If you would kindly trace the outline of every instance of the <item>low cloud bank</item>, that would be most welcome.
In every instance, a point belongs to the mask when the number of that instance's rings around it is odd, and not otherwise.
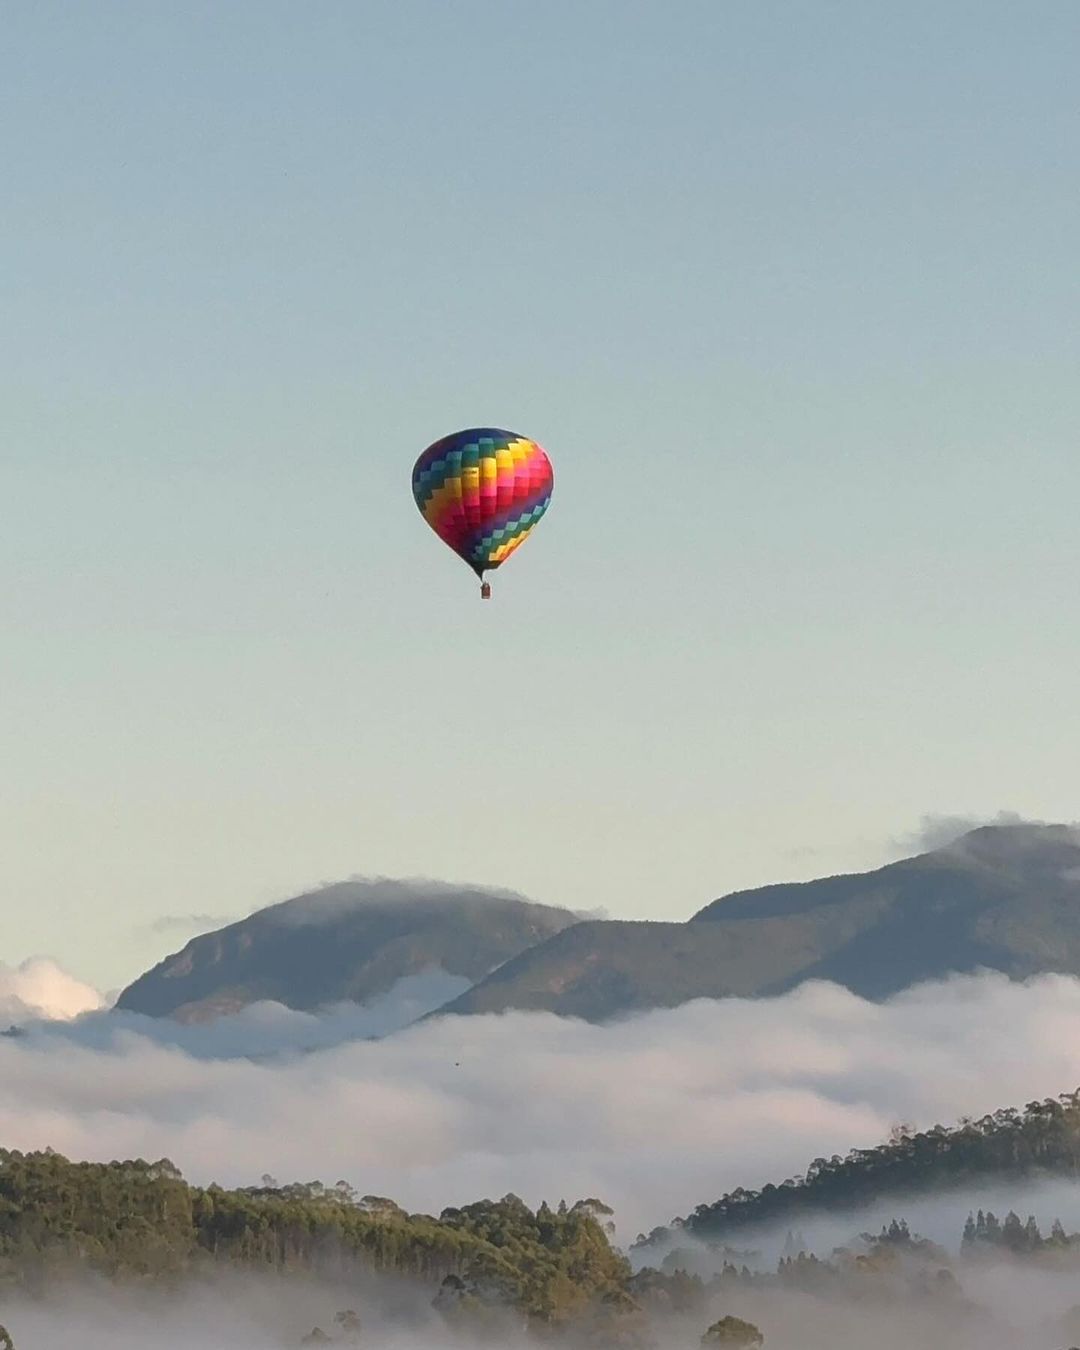
[[[361,1192],[391,1195],[410,1209],[436,1212],[443,1206],[514,1191],[529,1202],[597,1195],[615,1207],[621,1236],[630,1237],[739,1185],[753,1186],[801,1171],[812,1157],[880,1143],[899,1121],[922,1127],[1069,1090],[1080,1082],[1080,980],[1048,975],[1020,984],[989,973],[923,986],[877,1005],[834,986],[814,982],[776,999],[701,1001],[599,1027],[540,1013],[432,1019],[378,1041],[353,1039],[359,1014],[340,1009],[324,1018],[267,1009],[188,1030],[126,1017],[104,1036],[100,1017],[74,1023],[64,1036],[32,1029],[24,1037],[0,1039],[0,1143],[27,1151],[50,1145],[73,1158],[169,1157],[197,1182],[256,1183],[264,1172],[287,1179],[347,1180]],[[325,1047],[299,1056],[297,1028],[322,1029]]]
[[[472,982],[436,967],[400,979],[384,994],[363,1005],[344,1001],[315,1013],[295,1010],[273,1001],[256,1002],[231,1015],[205,1023],[186,1024],[123,1010],[105,1010],[70,1021],[28,1020],[19,1028],[23,1037],[41,1046],[49,1039],[103,1052],[123,1053],[134,1038],[177,1049],[199,1059],[247,1058],[272,1060],[361,1040],[385,1037],[409,1025],[467,991]]]
[[[103,1007],[105,1000],[99,992],[70,975],[49,958],[34,957],[15,967],[9,967],[0,961],[0,1022],[18,1023],[35,1018],[67,1020]]]
[[[297,1350],[304,1344],[361,1345],[382,1350],[479,1350],[496,1346],[517,1350],[546,1343],[511,1332],[477,1341],[462,1328],[452,1330],[431,1307],[434,1286],[363,1275],[338,1283],[294,1273],[284,1278],[235,1272],[169,1287],[118,1287],[91,1281],[52,1287],[47,1297],[4,1296],[0,1301],[0,1317],[11,1330],[18,1350],[50,1350],[70,1346],[90,1350]],[[904,1264],[883,1277],[853,1276],[814,1291],[774,1284],[755,1287],[722,1285],[705,1293],[698,1304],[683,1311],[651,1306],[655,1350],[691,1350],[707,1326],[720,1318],[742,1317],[762,1330],[766,1350],[1061,1350],[1072,1343],[1080,1324],[1075,1271],[992,1261],[953,1265],[958,1278],[942,1288],[934,1261],[920,1271]],[[347,1308],[357,1310],[362,1327],[357,1340],[337,1338],[336,1311]],[[315,1325],[329,1330],[330,1339],[319,1342],[305,1340]],[[591,1342],[574,1338],[546,1342],[571,1348]]]
[[[525,904],[533,903],[527,897],[512,889],[447,882],[423,878],[396,879],[356,875],[346,881],[320,884],[306,892],[261,910],[268,920],[286,927],[300,927],[332,922],[346,915],[387,906],[400,910],[431,907],[445,901],[465,901],[480,907],[509,900]]]
[[[297,1350],[315,1325],[334,1333],[334,1313],[346,1308],[362,1309],[363,1345],[376,1344],[388,1350],[467,1350],[469,1342],[451,1335],[430,1306],[431,1291],[409,1287],[391,1279],[360,1276],[345,1283],[294,1275],[286,1279],[235,1272],[182,1284],[170,1290],[152,1285],[143,1290],[87,1280],[59,1289],[54,1286],[48,1298],[0,1300],[0,1323],[6,1323],[18,1350],[193,1350]]]

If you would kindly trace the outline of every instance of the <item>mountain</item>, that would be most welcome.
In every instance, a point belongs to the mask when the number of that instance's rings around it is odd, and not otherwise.
[[[808,937],[843,939],[843,932],[804,935],[807,924],[796,919],[732,925],[694,921],[687,923],[592,921],[579,923],[516,957],[440,1009],[439,1013],[481,1013],[525,1009],[600,1021],[620,1013],[679,1004],[698,997],[751,996],[781,983],[805,954]]]
[[[952,844],[869,872],[739,891],[712,902],[686,923],[585,920],[568,911],[493,892],[391,882],[346,882],[297,897],[192,941],[126,988],[118,1008],[188,1021],[234,1011],[262,998],[303,1010],[343,1000],[370,1003],[407,977],[431,975],[429,1007],[446,1014],[541,1010],[599,1021],[627,1012],[677,1005],[697,997],[776,995],[807,979],[829,979],[871,998],[882,998],[919,981],[985,967],[1019,978],[1046,971],[1080,974],[1080,832],[1068,826],[1021,824],[977,828]]]
[[[1080,833],[1068,826],[1021,824],[989,826],[974,830],[948,846],[865,873],[769,886],[731,894],[706,906],[687,923],[581,922],[518,954],[439,1011],[457,1013],[501,1012],[510,1009],[544,1010],[596,1021],[634,1010],[675,1005],[699,997],[774,995],[810,978],[833,980],[868,998],[882,998],[920,981],[985,967],[1019,978],[1046,971],[1080,974]]]
[[[117,1008],[190,1022],[232,1012],[258,1000],[275,1000],[295,1009],[308,1010],[343,1000],[365,1003],[389,993],[400,980],[431,973],[442,977],[442,1000],[461,988],[461,979],[474,982],[508,959],[577,922],[577,916],[566,910],[532,903],[507,894],[437,885],[382,882],[341,882],[272,906],[219,930],[198,936],[125,988],[117,1003]],[[446,977],[460,977],[446,988]]]

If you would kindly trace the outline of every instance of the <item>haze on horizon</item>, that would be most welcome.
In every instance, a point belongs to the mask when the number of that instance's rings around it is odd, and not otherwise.
[[[352,873],[507,885],[539,901],[627,917],[683,918],[731,888],[877,865],[926,812],[1075,819],[1080,629],[1068,605],[1080,561],[1075,227],[1079,10],[1068,3],[762,5],[468,2],[448,10],[418,0],[159,6],[112,0],[81,10],[44,0],[8,9],[0,65],[0,149],[5,167],[0,384],[0,627],[4,635],[1,959],[12,967],[41,952],[101,989],[121,984],[183,939],[183,916],[228,917]],[[552,509],[481,607],[471,574],[430,535],[408,492],[412,460],[439,433],[484,421],[520,429],[546,445],[556,470]]]

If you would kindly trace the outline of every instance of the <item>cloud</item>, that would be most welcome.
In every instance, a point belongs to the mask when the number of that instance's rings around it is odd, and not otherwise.
[[[140,930],[148,934],[159,935],[177,932],[186,933],[197,933],[221,928],[235,921],[235,917],[200,913],[161,916]]]
[[[314,1325],[332,1329],[335,1309],[358,1308],[362,1321],[362,1345],[380,1350],[476,1350],[497,1345],[508,1350],[527,1350],[545,1342],[512,1333],[476,1340],[446,1326],[431,1308],[433,1284],[422,1281],[403,1283],[361,1272],[336,1282],[292,1273],[285,1279],[233,1270],[190,1279],[174,1287],[119,1285],[96,1281],[50,1287],[49,1297],[28,1298],[13,1291],[3,1299],[3,1316],[19,1347],[74,1347],[89,1350],[294,1350]],[[1038,1268],[1004,1261],[961,1264],[959,1297],[935,1295],[928,1280],[906,1288],[894,1279],[884,1288],[865,1287],[866,1277],[816,1296],[793,1288],[725,1288],[713,1292],[690,1315],[656,1313],[657,1344],[668,1349],[695,1346],[707,1325],[722,1316],[735,1315],[761,1327],[768,1350],[910,1350],[931,1345],[936,1350],[1050,1350],[1072,1343],[1077,1296],[1075,1270]]]
[[[0,962],[0,1022],[17,1024],[33,1018],[66,1020],[103,1007],[105,1000],[99,992],[68,974],[49,958],[34,957],[13,968]]]
[[[470,1350],[470,1342],[450,1334],[430,1306],[433,1289],[421,1285],[407,1290],[390,1280],[359,1271],[346,1281],[293,1275],[287,1280],[233,1270],[204,1275],[167,1290],[163,1282],[141,1288],[91,1280],[50,1286],[49,1297],[26,1298],[6,1292],[0,1315],[12,1334],[18,1349],[76,1347],[80,1350],[276,1350],[295,1350],[315,1325],[332,1330],[334,1311],[350,1307],[362,1310],[365,1346],[376,1344],[384,1350]]]
[[[921,816],[918,827],[914,830],[894,837],[892,841],[893,849],[904,856],[947,848],[969,832],[985,825],[1011,825],[1045,823],[1026,820],[1015,812],[1002,810],[993,816],[971,816],[960,814],[946,814],[928,813]]]
[[[353,1041],[384,1037],[409,1025],[467,991],[472,982],[436,967],[418,974],[401,978],[384,994],[363,1005],[345,1001],[313,1013],[298,1011],[272,1000],[253,1003],[235,1014],[204,1023],[185,1024],[166,1018],[155,1018],[125,1010],[112,1010],[66,1023],[27,1022],[20,1028],[24,1037],[67,1041],[87,1049],[112,1052],[124,1049],[133,1036],[161,1046],[179,1049],[197,1059],[255,1058],[270,1059],[337,1046]]]
[[[1051,829],[1074,835],[1080,843],[1080,827],[1075,822],[1066,824],[1025,817],[1013,811],[1002,810],[991,816],[971,816],[960,814],[924,814],[915,830],[895,836],[890,841],[891,852],[895,855],[905,857],[925,852],[945,849],[955,845],[965,834],[984,826],[1001,826],[1006,827],[1029,826],[1032,830]]]
[[[530,1201],[597,1195],[616,1207],[621,1232],[631,1237],[730,1189],[798,1173],[815,1156],[876,1144],[901,1120],[924,1126],[1071,1089],[1080,1079],[1080,980],[1048,975],[1019,984],[990,973],[923,986],[877,1005],[838,987],[815,982],[777,999],[701,1001],[601,1026],[532,1013],[433,1019],[378,1041],[348,1040],[350,1012],[338,1010],[326,1019],[263,1009],[245,1023],[225,1021],[210,1029],[159,1030],[126,1018],[104,1039],[77,1023],[65,1037],[40,1031],[0,1042],[0,1142],[22,1150],[52,1146],[74,1158],[170,1157],[195,1181],[246,1185],[268,1172],[280,1178],[346,1179],[364,1192],[391,1195],[411,1209],[425,1210],[513,1191]],[[330,1043],[312,1053],[296,1054],[296,1046],[321,1022]],[[256,1048],[266,1059],[239,1059]]]
[[[259,911],[270,920],[285,926],[305,926],[327,922],[369,906],[430,907],[447,899],[470,902],[479,907],[505,900],[532,903],[523,895],[510,889],[473,885],[461,885],[422,878],[391,879],[387,878],[355,876],[345,881],[322,885],[303,894]]]
[[[320,1017],[263,1004],[203,1028],[90,1012],[67,1025],[35,1023],[21,1038],[0,1038],[0,1144],[25,1150],[51,1145],[74,1157],[171,1156],[195,1182],[257,1183],[260,1177],[346,1179],[363,1192],[393,1195],[415,1211],[515,1191],[529,1201],[599,1195],[616,1206],[623,1241],[739,1184],[753,1185],[801,1171],[812,1157],[880,1142],[899,1120],[921,1126],[1065,1091],[1080,1078],[1080,980],[1051,975],[1016,984],[989,973],[925,985],[877,1005],[821,982],[776,999],[701,1001],[599,1027],[542,1013],[443,1019],[417,1024],[379,1041],[353,1039],[372,1032],[377,1008],[341,1006]],[[399,1293],[380,1313],[377,1290],[231,1276],[162,1295],[91,1286],[53,1303],[8,1300],[3,1313],[19,1344],[81,1344],[92,1350],[177,1349],[195,1343],[258,1350],[294,1345],[315,1322],[328,1325],[335,1307],[363,1306],[366,1344],[397,1350],[452,1346],[428,1310],[429,1289],[403,1320]],[[1014,1350],[1015,1345],[1064,1345],[1061,1316],[1076,1301],[1074,1273],[963,1267],[963,1289],[980,1307],[963,1325],[918,1298],[884,1306],[784,1291],[728,1290],[692,1326],[672,1325],[662,1344],[694,1344],[709,1321],[729,1312],[758,1323],[770,1345],[822,1350],[903,1350],[926,1343],[959,1350]],[[874,1212],[801,1219],[798,1226],[821,1255],[899,1211],[920,1231],[952,1248],[972,1202],[1080,1226],[1080,1187],[1063,1183],[1010,1187],[999,1182],[976,1192],[887,1202]],[[399,1004],[437,996],[440,971],[395,991]],[[765,1263],[773,1259],[783,1234],[765,1237]]]

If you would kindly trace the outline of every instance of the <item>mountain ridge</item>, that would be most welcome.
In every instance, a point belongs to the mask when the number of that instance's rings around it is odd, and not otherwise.
[[[344,1000],[365,1003],[390,991],[400,979],[437,969],[475,981],[511,956],[577,920],[571,911],[528,901],[508,893],[438,883],[341,882],[283,901],[210,933],[199,935],[127,986],[116,1001],[117,1009],[192,1021],[229,1013],[258,1000],[271,999],[298,1010],[311,1010]]]
[[[1049,971],[1080,975],[1080,835],[1073,826],[1012,824],[978,827],[951,844],[868,871],[733,892],[708,904],[684,924],[649,926],[618,921],[573,926],[491,973],[440,1011],[448,1013],[494,1013],[516,1009],[571,1013],[595,1021],[652,1007],[672,1006],[696,998],[776,996],[809,979],[832,980],[863,996],[878,1000],[926,980],[991,968],[1017,979]],[[666,930],[677,930],[686,959],[674,970],[670,958],[673,941]]]
[[[435,886],[419,891],[402,883],[342,883],[289,900],[193,941],[127,987],[118,1008],[190,1019],[233,1011],[259,998],[274,998],[295,1008],[312,1009],[344,998],[362,1002],[390,990],[395,980],[433,966],[470,979],[471,987],[427,1016],[539,1010],[596,1022],[700,998],[776,996],[809,979],[832,980],[867,998],[880,999],[927,980],[988,968],[1018,979],[1049,971],[1080,975],[1080,832],[1065,825],[996,824],[972,830],[954,842],[872,870],[735,891],[712,901],[685,921],[596,919],[503,893]]]

